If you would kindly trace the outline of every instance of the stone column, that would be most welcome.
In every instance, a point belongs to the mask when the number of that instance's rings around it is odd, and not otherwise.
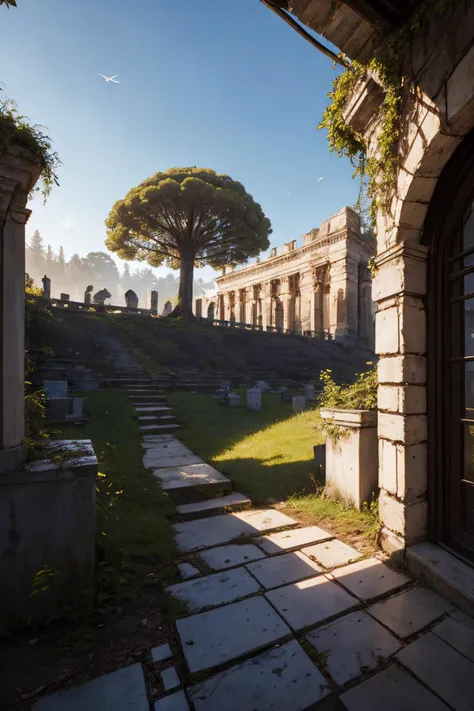
[[[377,256],[377,270],[374,282],[374,297],[377,303],[376,326],[376,351],[379,356],[378,371],[379,382],[378,397],[379,475],[380,498],[379,504],[382,526],[382,544],[385,550],[392,553],[425,538],[427,529],[427,429],[426,406],[426,317],[422,298],[426,292],[426,273],[427,247],[414,243],[400,243]]]
[[[358,330],[357,326],[358,312],[358,263],[351,259],[345,258],[332,263],[331,268],[331,291],[332,313],[331,324],[335,324],[334,334],[336,340],[352,342],[356,342]]]
[[[262,322],[263,330],[266,331],[267,326],[271,325],[271,310],[272,306],[271,299],[271,282],[267,282],[262,285]]]
[[[0,333],[0,474],[14,470],[26,460],[26,447],[24,443],[25,426],[24,395],[25,291],[25,225],[32,211],[26,209],[28,194],[39,177],[40,167],[36,159],[26,150],[13,146],[0,156],[0,294],[1,304]]]

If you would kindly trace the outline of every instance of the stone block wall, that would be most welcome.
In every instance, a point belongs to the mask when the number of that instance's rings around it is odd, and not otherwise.
[[[434,12],[425,18],[407,53],[405,73],[417,86],[405,108],[404,131],[400,145],[400,167],[389,214],[377,214],[377,245],[376,274],[373,284],[373,298],[377,305],[375,346],[379,359],[378,367],[379,381],[378,406],[380,513],[383,526],[382,543],[389,552],[398,551],[428,536],[428,443],[427,408],[429,404],[427,389],[427,371],[429,363],[426,310],[428,248],[423,245],[424,221],[441,171],[474,125],[474,3],[461,1],[445,15]],[[365,110],[361,103],[374,101],[374,92],[361,85],[350,101],[346,119],[364,133],[370,156],[376,152],[376,137],[380,128],[373,119],[374,110]],[[360,126],[360,116],[365,116],[365,126]]]

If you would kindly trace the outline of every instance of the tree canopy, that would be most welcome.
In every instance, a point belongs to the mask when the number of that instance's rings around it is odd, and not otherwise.
[[[245,262],[269,247],[270,222],[265,216],[260,205],[248,194],[242,184],[210,169],[187,167],[160,172],[130,190],[124,199],[115,203],[106,221],[107,233],[106,246],[123,259],[145,261],[155,267],[165,264],[171,268],[180,270],[180,285],[177,305],[172,315],[188,317],[192,315],[192,287],[194,266],[208,265],[217,269],[227,265],[234,266]]]

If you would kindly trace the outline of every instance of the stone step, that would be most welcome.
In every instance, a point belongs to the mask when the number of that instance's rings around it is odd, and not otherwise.
[[[297,526],[297,522],[281,512],[273,509],[259,509],[215,516],[205,520],[201,519],[174,524],[173,528],[176,533],[176,544],[179,550],[183,552],[197,551],[226,543],[242,537],[257,536],[262,533],[280,529],[291,528]]]
[[[176,421],[176,417],[172,414],[168,415],[161,415],[151,415],[139,416],[138,419],[142,424],[150,424],[154,423],[158,424],[162,423],[163,424],[169,421]]]
[[[144,432],[151,433],[170,433],[175,431],[181,428],[181,425],[177,423],[170,423],[166,424],[156,424],[144,425],[140,426],[140,430]]]
[[[207,502],[212,499],[228,496],[232,491],[232,485],[229,479],[209,465],[202,462],[154,469],[153,473],[160,481],[162,487],[176,504],[194,504],[198,502]]]
[[[237,511],[250,508],[252,504],[251,500],[241,493],[235,492],[226,496],[194,503],[179,505],[178,512],[182,519],[188,521],[207,517],[214,515],[223,514],[230,511]]]
[[[150,393],[138,395],[139,394],[129,394],[129,397],[133,400],[162,400],[166,399],[166,395],[163,394],[162,391],[159,391],[155,393],[150,392]]]
[[[149,414],[154,413],[167,412],[171,412],[171,408],[163,405],[155,404],[148,404],[144,405],[135,403],[135,409],[137,413],[147,413]]]

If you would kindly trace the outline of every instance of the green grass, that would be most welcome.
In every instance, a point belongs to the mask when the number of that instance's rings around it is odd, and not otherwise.
[[[287,502],[287,513],[298,518],[303,524],[319,525],[323,528],[329,529],[334,535],[341,538],[354,545],[367,554],[373,554],[377,547],[377,536],[380,526],[377,502],[365,507],[362,511],[346,506],[343,503],[324,498],[321,494],[315,494],[291,497]]]
[[[98,479],[102,489],[109,486],[112,496],[100,534],[113,539],[110,544],[123,550],[127,559],[148,563],[153,566],[170,562],[175,554],[174,540],[167,518],[175,509],[169,498],[162,492],[155,477],[142,466],[142,447],[138,421],[131,402],[123,391],[104,391],[77,393],[86,397],[85,410],[91,422],[83,427],[64,424],[56,434],[59,438],[72,439],[91,439],[99,462],[99,473],[107,475]]]
[[[279,395],[265,394],[262,409],[257,412],[248,411],[245,407],[230,408],[216,400],[210,395],[185,392],[174,392],[168,397],[182,427],[177,435],[197,454],[233,479],[236,488],[251,497],[254,503],[263,503],[269,497],[282,500],[297,492],[314,491],[315,487],[314,480],[315,470],[313,446],[325,441],[319,429],[320,422],[317,410],[310,410],[295,416],[292,411],[291,403],[281,403]]]

